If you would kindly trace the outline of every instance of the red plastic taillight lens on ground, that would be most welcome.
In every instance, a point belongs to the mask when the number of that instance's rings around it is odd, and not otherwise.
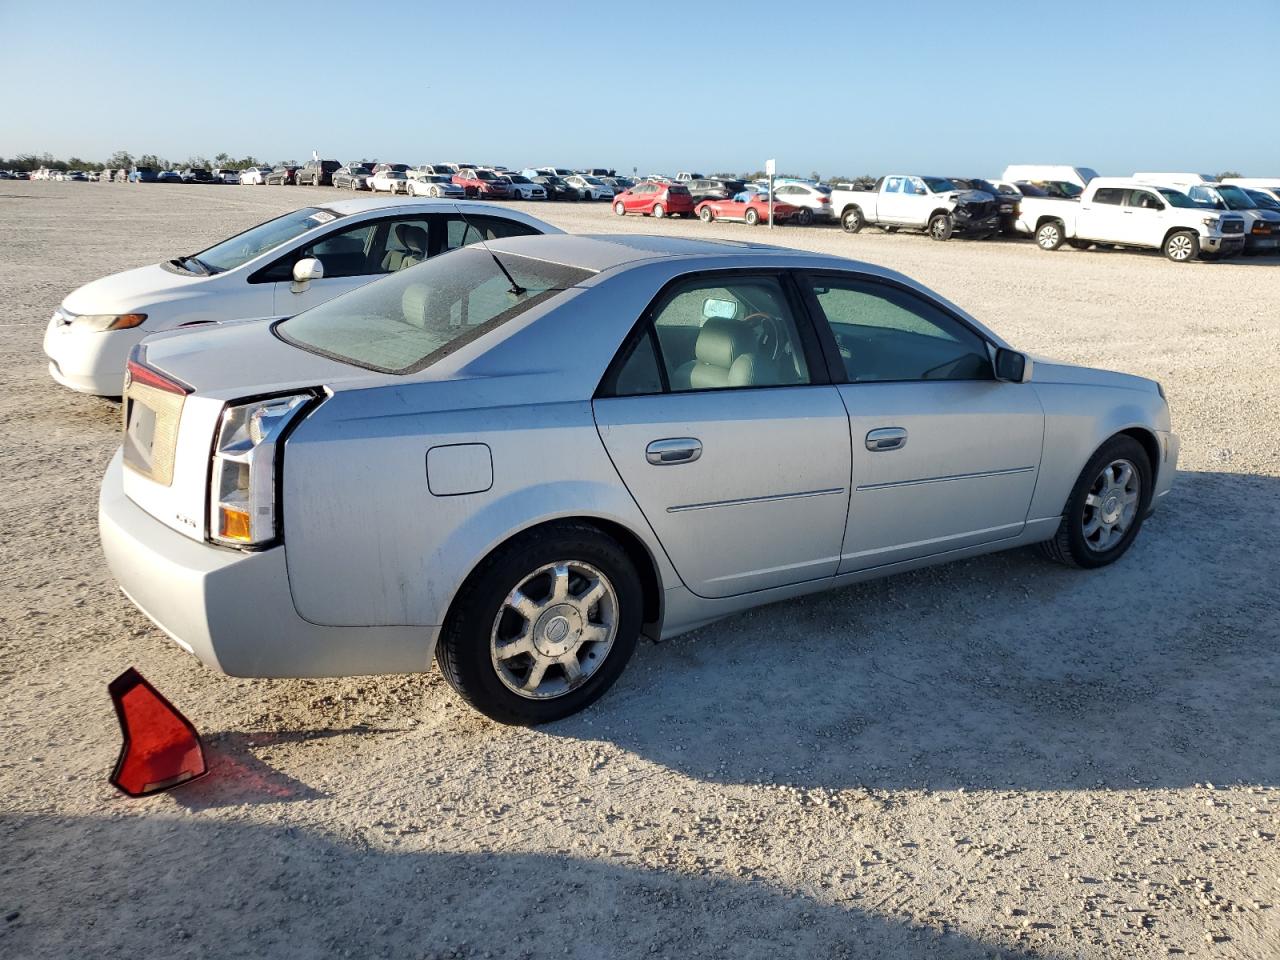
[[[203,776],[207,772],[202,743],[193,725],[134,668],[130,668],[109,684],[108,689],[122,729],[123,745],[110,779],[112,784],[130,797],[140,797],[163,791]]]

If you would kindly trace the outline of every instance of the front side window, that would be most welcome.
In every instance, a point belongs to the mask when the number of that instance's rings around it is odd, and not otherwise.
[[[261,224],[233,237],[227,239],[195,255],[196,259],[214,273],[233,269],[312,230],[338,219],[334,212],[309,206]]]
[[[1163,209],[1163,205],[1152,192],[1145,190],[1135,190],[1130,190],[1127,200],[1127,206],[1132,208],[1143,209],[1158,210]]]
[[[484,249],[466,249],[438,258],[338,297],[278,324],[274,329],[285,342],[347,363],[392,374],[411,373],[421,369],[591,276],[590,271],[504,254],[501,261],[524,292],[512,294],[510,282]]]
[[[617,368],[605,390],[619,396],[660,392],[659,388],[672,392],[735,388],[770,387],[809,384],[811,380],[795,319],[779,281],[773,277],[737,277],[696,278],[670,288],[651,312],[637,341]]]
[[[813,279],[811,286],[822,313],[830,327],[849,382],[881,382],[939,380],[979,380],[994,379],[986,342],[956,318],[911,292],[886,284],[852,278],[820,278]]]

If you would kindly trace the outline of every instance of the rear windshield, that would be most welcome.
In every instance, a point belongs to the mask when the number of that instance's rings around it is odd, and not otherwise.
[[[484,248],[463,248],[431,259],[329,301],[277,325],[276,334],[289,343],[344,362],[387,373],[408,374],[421,369],[592,275],[589,271],[506,254],[501,262],[524,291],[516,294],[490,254]]]
[[[240,234],[227,239],[195,255],[196,259],[213,273],[234,269],[264,253],[298,237],[309,231],[339,218],[335,213],[320,208],[306,207],[258,225]]]

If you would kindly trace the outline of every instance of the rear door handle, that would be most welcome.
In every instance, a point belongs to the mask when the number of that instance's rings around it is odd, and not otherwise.
[[[888,427],[871,430],[866,436],[865,445],[868,450],[874,452],[885,452],[903,448],[906,444],[908,435],[906,428]]]
[[[671,465],[694,462],[702,455],[702,443],[694,438],[672,438],[652,441],[646,448],[646,456],[649,463],[655,465]]]

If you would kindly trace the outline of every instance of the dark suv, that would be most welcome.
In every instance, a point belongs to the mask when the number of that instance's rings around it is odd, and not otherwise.
[[[183,183],[211,183],[215,182],[211,172],[207,169],[201,168],[188,168],[180,174]]]
[[[314,186],[326,185],[331,187],[333,173],[341,168],[341,164],[335,160],[315,160],[306,162],[297,173],[295,182],[300,185],[308,184]]]
[[[745,190],[745,182],[740,180],[721,178],[702,178],[689,181],[685,185],[696,202],[708,199],[731,199],[737,194]]]

